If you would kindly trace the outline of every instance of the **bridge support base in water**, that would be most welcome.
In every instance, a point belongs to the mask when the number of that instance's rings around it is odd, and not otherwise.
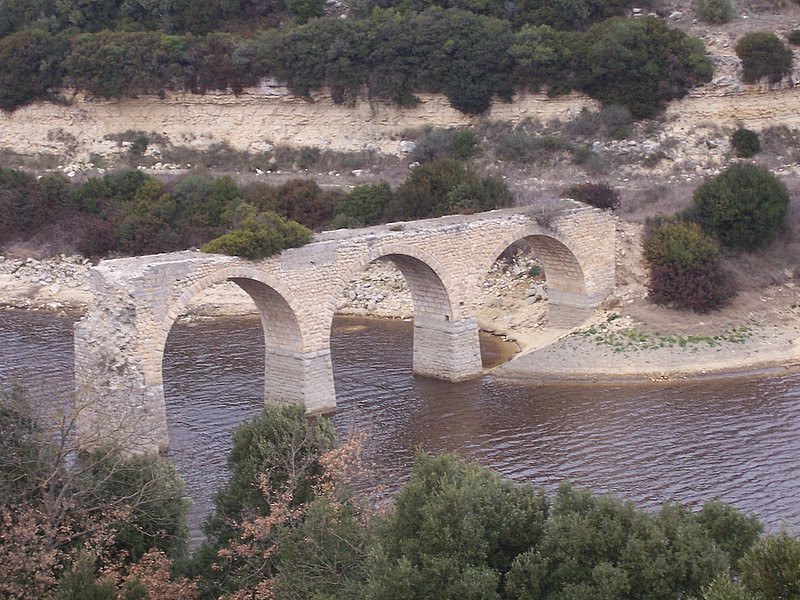
[[[482,366],[478,326],[474,319],[464,319],[457,322],[420,317],[416,317],[414,321],[413,338],[413,370],[416,374],[454,382],[470,379],[482,374]]]
[[[334,411],[336,407],[336,402],[330,349],[308,352],[283,352],[267,349],[265,360],[265,400],[267,404],[294,403],[305,405],[307,413],[318,414]]]

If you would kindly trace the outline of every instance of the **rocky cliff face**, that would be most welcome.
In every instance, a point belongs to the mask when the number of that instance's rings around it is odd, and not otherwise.
[[[420,104],[412,109],[362,99],[353,106],[335,105],[327,94],[320,94],[311,102],[293,96],[283,87],[266,83],[258,88],[247,89],[240,95],[213,93],[198,95],[187,93],[168,94],[163,98],[150,96],[114,101],[96,100],[74,93],[68,105],[38,103],[0,116],[0,145],[23,154],[56,154],[86,158],[92,153],[103,155],[112,151],[117,144],[106,137],[130,130],[152,132],[164,136],[170,143],[199,149],[224,141],[237,150],[261,152],[276,144],[307,146],[343,151],[371,149],[391,154],[400,153],[401,132],[407,129],[425,127],[452,127],[468,124],[474,119],[463,115],[451,107],[444,96],[422,95]],[[533,94],[510,104],[497,103],[486,118],[514,122],[529,117],[545,120],[569,118],[585,106],[593,106],[592,100],[577,95],[555,100]]]
[[[583,108],[597,106],[591,99],[576,94],[556,99],[536,94],[520,95],[510,104],[497,102],[488,114],[480,117],[465,116],[451,107],[443,96],[422,95],[420,104],[412,109],[360,99],[354,106],[335,105],[328,95],[320,94],[311,102],[291,96],[284,87],[266,83],[258,88],[247,89],[240,95],[213,93],[202,95],[179,93],[115,101],[97,100],[73,93],[68,104],[40,103],[22,108],[12,113],[0,113],[0,147],[25,155],[53,155],[69,160],[88,160],[91,155],[108,156],[125,151],[124,147],[108,137],[131,130],[158,134],[171,144],[201,150],[223,141],[237,150],[257,153],[271,150],[273,145],[311,146],[338,151],[376,150],[389,154],[402,154],[402,131],[416,128],[465,126],[482,119],[517,123],[525,119],[537,119],[542,122],[571,119]],[[800,95],[795,84],[800,78],[792,78],[776,88],[742,85],[736,77],[723,71],[711,84],[693,91],[691,95],[669,106],[663,134],[684,137],[698,126],[732,127],[741,124],[756,130],[775,125],[800,127]]]

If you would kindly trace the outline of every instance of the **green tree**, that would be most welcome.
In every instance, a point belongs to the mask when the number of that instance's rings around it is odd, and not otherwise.
[[[324,472],[320,456],[333,447],[334,431],[328,419],[308,420],[301,405],[267,406],[251,421],[239,426],[234,433],[233,446],[228,456],[230,480],[214,497],[214,512],[202,526],[209,539],[195,555],[194,570],[205,574],[206,596],[215,597],[257,583],[259,578],[271,577],[275,575],[274,539],[282,534],[274,529],[280,527],[284,514],[308,504],[315,498],[315,491]],[[241,528],[245,522],[253,524],[253,519],[270,516],[273,506],[281,506],[281,515],[276,515],[277,521],[266,530],[265,541],[272,550],[265,556],[263,546],[252,563],[249,555],[238,556],[235,552],[218,552],[238,543],[246,538]]]
[[[392,513],[380,524],[367,563],[368,580],[365,597],[390,600],[425,598],[430,599],[474,599],[499,598],[498,589],[503,575],[509,568],[515,556],[538,542],[547,514],[547,502],[543,495],[526,488],[517,488],[481,467],[462,463],[448,454],[430,458],[420,454],[416,459],[410,479],[398,495]]]
[[[735,49],[737,55],[741,61],[743,70],[742,77],[745,82],[752,83],[766,77],[771,82],[779,82],[792,71],[793,52],[773,32],[754,32],[743,36],[736,44]]]
[[[203,252],[226,254],[239,256],[253,260],[264,258],[288,248],[300,247],[311,239],[311,232],[303,226],[274,213],[267,212],[246,219],[240,224],[239,228],[214,239],[203,246]]]
[[[64,60],[65,78],[66,84],[98,97],[110,98],[134,97],[140,94],[153,94],[168,89],[182,88],[184,73],[189,65],[186,44],[175,38],[168,38],[157,33],[104,31],[96,34],[85,33],[72,38],[72,48]]]
[[[800,541],[783,531],[778,534],[765,536],[746,553],[741,564],[741,578],[745,588],[759,598],[763,598],[787,600],[800,598]]]
[[[730,558],[732,567],[736,568],[739,561],[758,539],[763,530],[763,526],[756,517],[745,515],[731,506],[719,501],[711,501],[706,503],[696,517],[698,522],[715,542],[720,549],[727,553]]]
[[[66,39],[41,30],[34,30],[14,33],[0,39],[0,109],[10,111],[35,100],[47,99],[54,90],[61,85],[63,75],[62,62],[68,47]]]
[[[317,17],[322,17],[324,14],[324,3],[320,0],[286,0],[286,7],[288,12],[296,19],[298,23],[303,24],[307,22],[312,18]]]
[[[479,114],[488,110],[494,96],[510,102],[514,91],[513,81],[508,75],[512,65],[508,51],[513,42],[513,36],[508,22],[475,15],[462,11],[432,9],[412,18],[409,24],[416,32],[416,55],[419,61],[417,85],[421,91],[443,92],[455,109],[468,114]]]
[[[362,588],[365,576],[364,572],[369,530],[358,507],[351,503],[342,503],[323,496],[310,503],[300,523],[288,531],[278,544],[276,555],[279,566],[276,578],[275,596],[284,600],[349,600],[362,597]]]
[[[548,95],[567,93],[575,86],[575,66],[583,38],[577,33],[556,30],[546,25],[536,26],[526,25],[514,34],[514,43],[509,47],[509,52],[515,63],[515,78],[524,85],[536,91],[543,85],[548,85]]]
[[[761,146],[758,134],[751,130],[744,128],[740,128],[735,131],[731,137],[731,143],[735,151],[737,157],[744,158],[750,158],[761,151]]]
[[[649,17],[642,19],[610,19],[592,26],[587,34],[580,68],[579,84],[583,90],[606,105],[616,104],[627,106],[633,116],[638,118],[651,116],[667,102],[683,96],[689,88],[711,79],[713,71],[702,43],[698,38],[690,37],[680,30],[671,28],[661,19]]]
[[[165,458],[149,456],[126,456],[118,449],[107,446],[81,458],[80,471],[77,481],[77,487],[88,491],[83,501],[88,506],[101,506],[127,503],[131,507],[124,519],[114,525],[117,550],[124,551],[128,560],[137,561],[148,551],[155,548],[164,552],[173,559],[186,559],[188,534],[187,515],[189,503],[185,498],[183,483],[172,464]]]
[[[785,186],[778,178],[762,167],[749,164],[737,164],[729,167],[717,176],[698,187],[693,196],[693,213],[704,228],[716,234],[722,244],[728,247],[752,250],[765,245],[785,226],[790,196]]]
[[[392,192],[387,182],[382,182],[354,187],[349,193],[338,198],[335,205],[335,215],[342,215],[349,218],[359,226],[375,225],[381,221],[384,213],[392,198]]]
[[[171,194],[165,192],[162,184],[154,179],[148,179],[136,192],[132,202],[126,203],[121,209],[121,216],[119,228],[120,247],[124,252],[136,255],[177,250],[180,246],[177,234],[173,230],[177,209],[175,200]]]
[[[730,560],[713,542],[686,509],[668,504],[657,514],[650,514],[637,510],[630,504],[608,497],[598,497],[563,484],[553,501],[540,543],[517,557],[507,578],[505,590],[509,599],[538,598],[553,600],[564,598],[601,598],[628,599],[641,598],[670,600],[697,592],[728,566]]]
[[[445,158],[418,166],[397,190],[393,200],[386,212],[391,219],[413,219],[440,216],[451,212],[488,210],[509,205],[513,198],[503,182],[491,177],[482,180],[472,168],[455,159]]]

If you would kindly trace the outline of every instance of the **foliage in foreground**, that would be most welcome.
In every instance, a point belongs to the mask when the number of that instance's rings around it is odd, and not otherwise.
[[[58,598],[90,598],[96,583],[98,597],[113,598],[119,585],[149,593],[174,587],[171,592],[175,598],[185,597],[177,590],[192,591],[194,584],[170,580],[171,560],[184,560],[186,551],[186,519],[187,503],[183,496],[183,484],[168,460],[154,456],[129,458],[110,448],[99,449],[87,455],[78,453],[73,445],[72,418],[61,419],[59,427],[48,427],[27,403],[20,389],[0,391],[0,577],[0,596],[18,598],[52,598],[58,589]]]
[[[800,591],[800,541],[784,533],[759,538],[761,523],[719,502],[708,502],[698,514],[669,503],[654,513],[639,510],[631,504],[563,485],[551,499],[529,486],[518,486],[477,465],[463,463],[451,455],[417,456],[410,478],[396,496],[394,506],[377,512],[367,498],[354,492],[364,481],[359,438],[334,447],[332,426],[326,419],[308,420],[301,406],[271,407],[236,431],[229,461],[231,480],[215,497],[215,510],[204,526],[209,539],[194,556],[190,578],[176,576],[174,566],[158,546],[165,517],[179,506],[129,504],[143,494],[154,499],[163,479],[151,479],[156,458],[139,459],[138,467],[109,453],[98,462],[80,462],[66,470],[52,470],[52,457],[59,455],[17,395],[4,401],[0,415],[2,430],[0,528],[0,546],[0,593],[20,598],[136,600],[146,598],[259,598],[347,600],[579,599],[596,598],[672,600],[693,597],[708,600],[794,598]],[[69,489],[66,512],[35,512],[51,508],[54,490]],[[70,469],[93,465],[80,478],[69,479]],[[144,519],[130,521],[137,509]],[[125,532],[135,533],[133,545]]]
[[[762,167],[750,164],[735,164],[697,188],[694,193],[692,215],[706,230],[715,234],[724,246],[750,251],[764,246],[776,236],[786,225],[789,201],[789,194],[785,185],[774,175]]]

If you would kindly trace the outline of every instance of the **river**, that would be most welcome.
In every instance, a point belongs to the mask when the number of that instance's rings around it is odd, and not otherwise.
[[[342,436],[353,430],[368,432],[366,455],[375,463],[378,477],[395,489],[405,479],[417,448],[430,452],[449,451],[492,468],[515,481],[531,483],[552,492],[562,480],[599,492],[610,492],[650,509],[668,499],[696,507],[716,497],[759,517],[772,532],[784,525],[793,533],[800,533],[800,374],[652,385],[524,385],[489,376],[455,385],[411,375],[411,323],[337,318],[332,334],[332,350],[338,408],[331,419]],[[176,325],[168,338],[164,369],[170,441],[169,455],[186,481],[187,494],[194,499],[191,520],[196,542],[199,523],[211,507],[211,492],[226,481],[225,460],[233,428],[260,409],[263,395],[263,339],[257,318],[201,320]],[[0,311],[0,381],[19,380],[41,404],[59,406],[72,389],[72,318],[34,312]],[[485,359],[502,352],[497,343],[484,339]]]

